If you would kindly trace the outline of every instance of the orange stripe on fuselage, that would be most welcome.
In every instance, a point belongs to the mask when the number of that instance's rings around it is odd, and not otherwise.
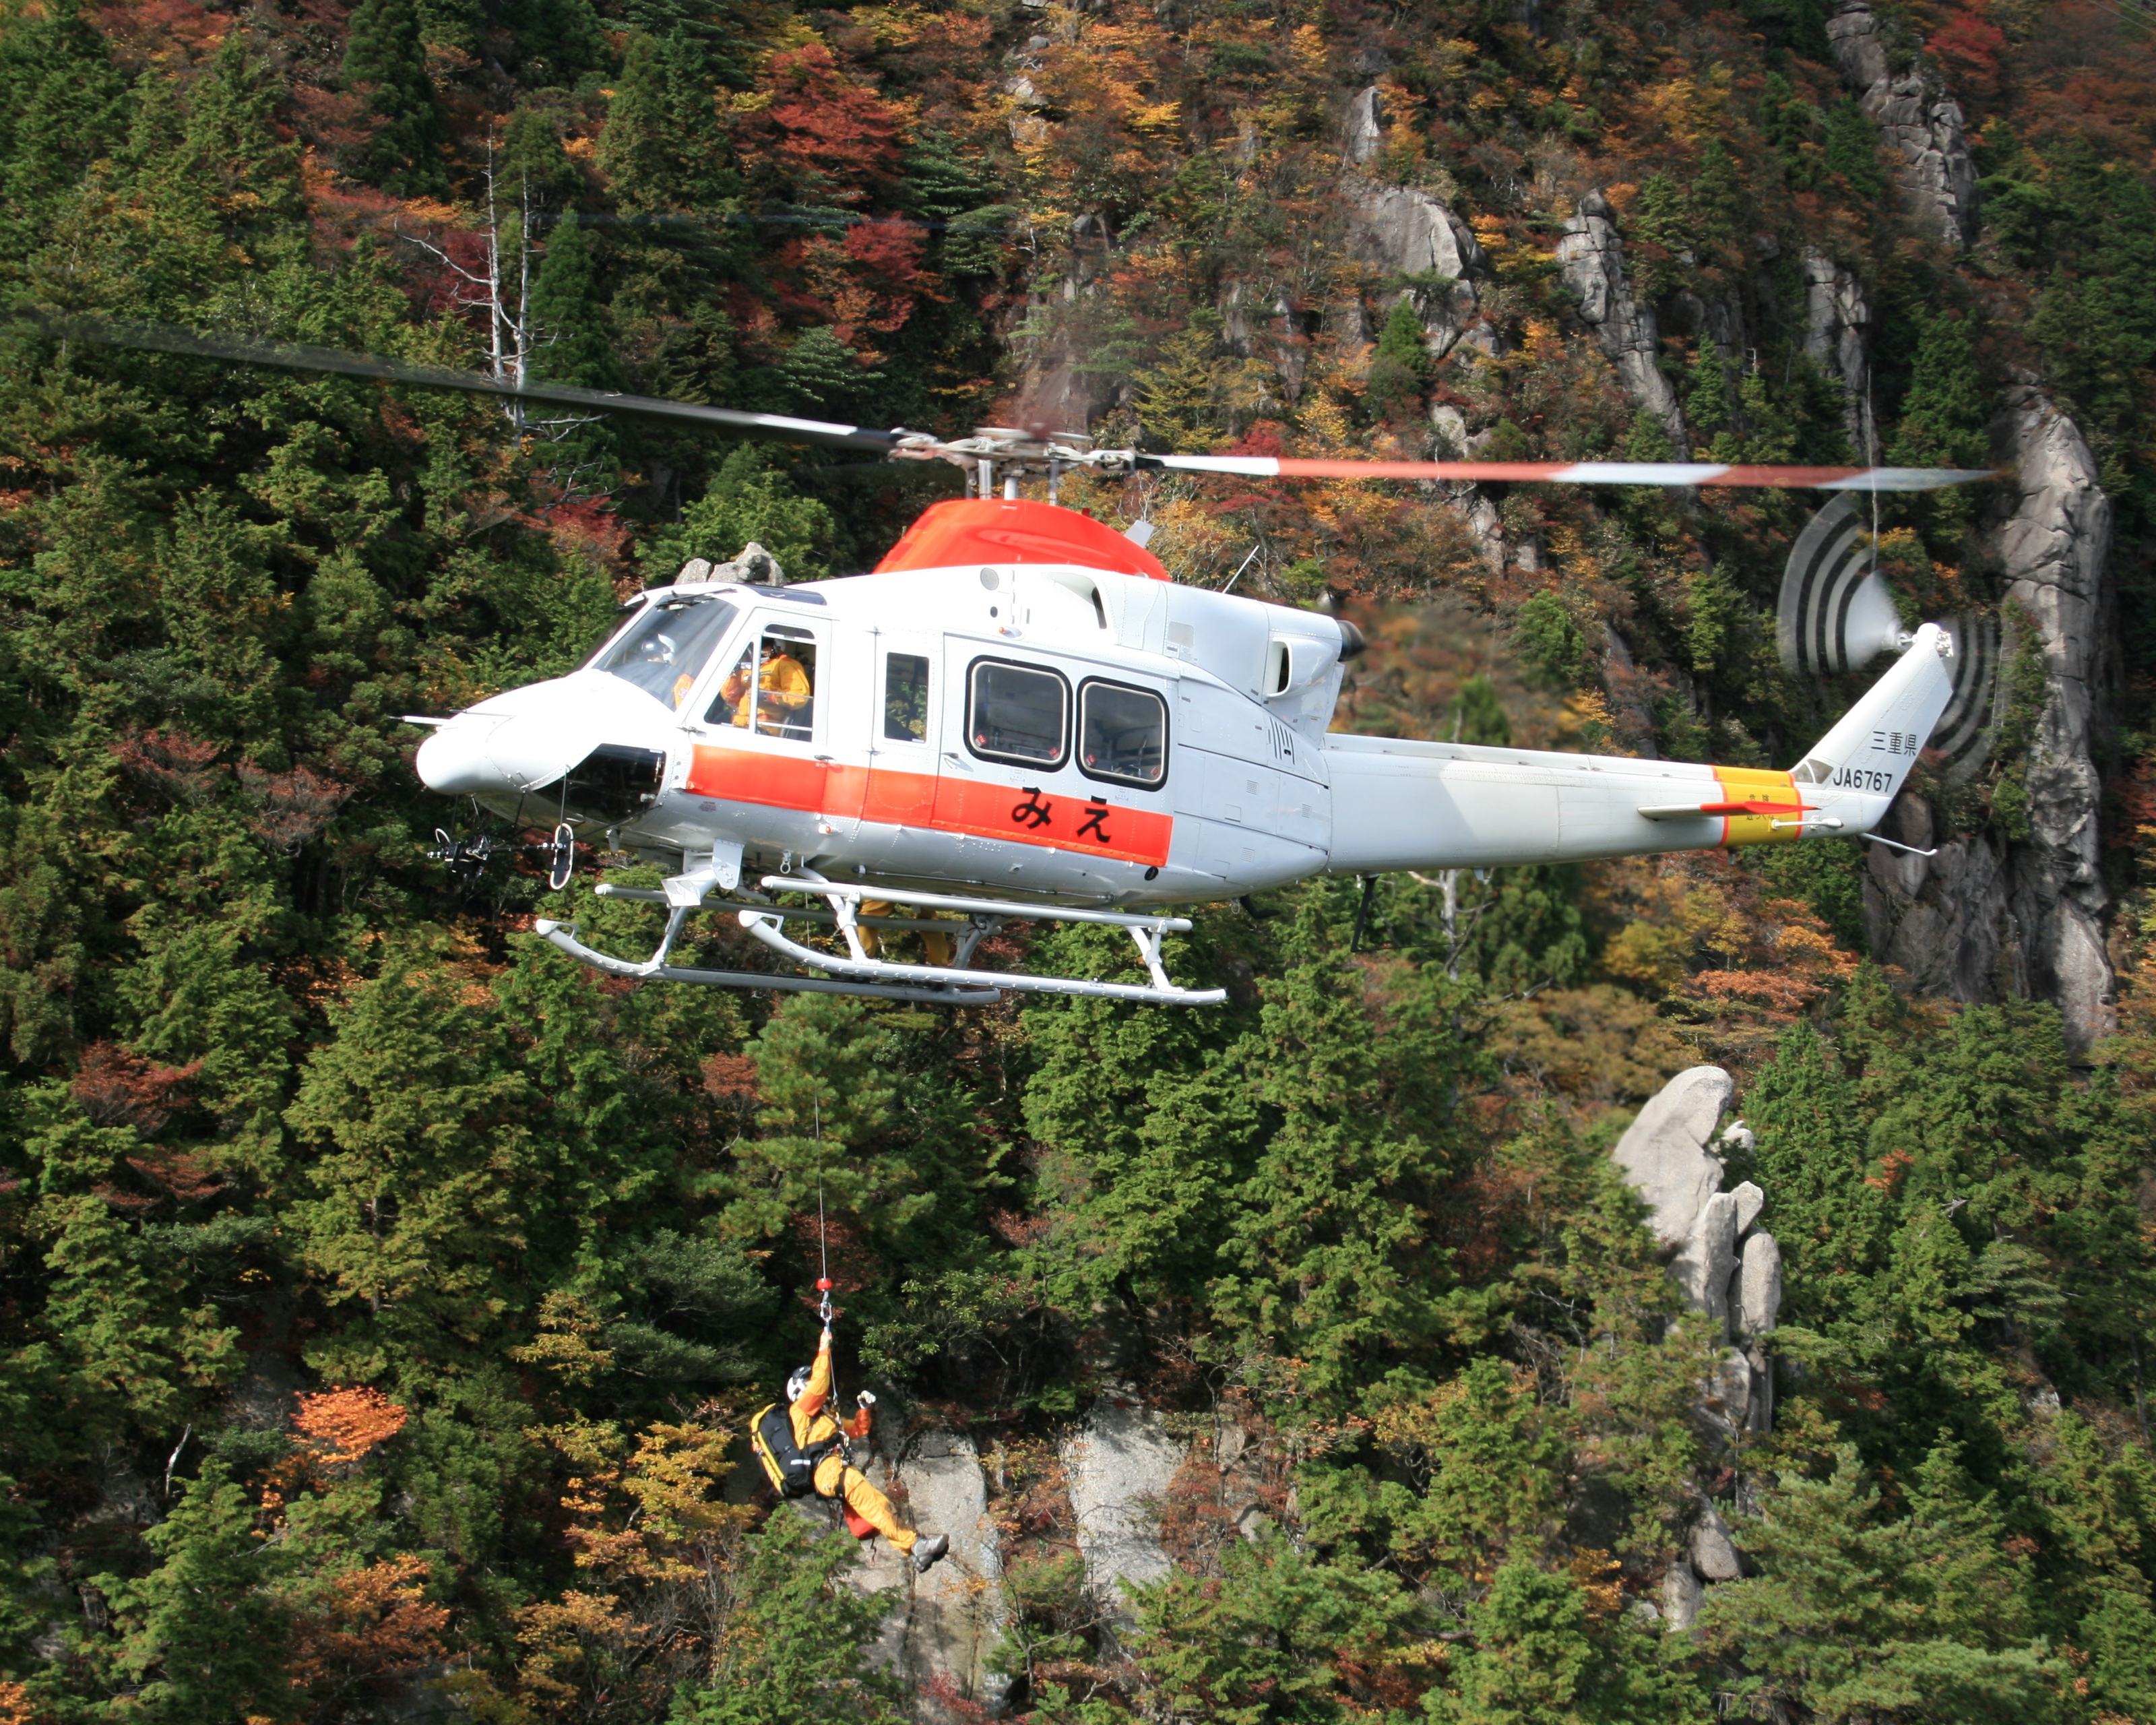
[[[815,762],[791,754],[696,745],[685,787],[690,794],[827,816],[952,832],[1163,866],[1168,860],[1173,828],[1172,815],[1095,799],[963,778]]]
[[[1762,843],[1794,841],[1800,834],[1795,821],[1802,805],[1800,796],[1789,772],[1716,767],[1712,769],[1727,800],[1789,809],[1789,814],[1779,818],[1790,824],[1777,827],[1775,814],[1732,814],[1725,816],[1722,845],[1732,848]]]

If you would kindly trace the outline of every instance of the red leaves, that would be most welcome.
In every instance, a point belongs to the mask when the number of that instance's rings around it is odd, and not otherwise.
[[[250,830],[274,848],[290,855],[319,833],[356,788],[317,774],[302,764],[283,774],[270,773],[249,762],[237,768],[240,786],[256,811],[249,822]]]
[[[756,1061],[751,1056],[720,1052],[709,1055],[702,1065],[702,1086],[707,1094],[719,1101],[761,1100],[758,1086],[758,1071]]]
[[[776,97],[765,119],[773,134],[767,148],[775,164],[805,198],[839,204],[861,203],[874,187],[889,181],[895,174],[902,140],[903,114],[870,90],[844,77],[827,48],[815,43],[774,56],[769,66]]]
[[[127,734],[112,746],[112,754],[129,775],[174,803],[194,803],[206,799],[213,793],[219,772],[215,760],[218,746],[181,731],[152,730]]]
[[[1999,60],[2007,45],[2005,32],[1977,13],[1964,10],[1929,35],[1926,45],[1946,69],[1950,85],[1958,95],[1984,101],[1997,96],[1999,90]]]
[[[99,1041],[87,1047],[70,1091],[95,1124],[101,1126],[131,1125],[146,1137],[153,1136],[167,1124],[172,1115],[192,1105],[193,1097],[182,1088],[198,1075],[203,1063],[198,1060],[179,1067],[159,1066],[110,1042]]]

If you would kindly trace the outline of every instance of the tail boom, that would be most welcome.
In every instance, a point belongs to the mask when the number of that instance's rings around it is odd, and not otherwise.
[[[1808,834],[1859,835],[1882,819],[1953,692],[1946,661],[1952,644],[1937,625],[1925,624],[1898,660],[1791,772],[1334,734],[1326,740],[1333,819],[1330,872],[1371,874],[1410,869],[1497,866],[1592,860],[1673,850],[1792,842]]]

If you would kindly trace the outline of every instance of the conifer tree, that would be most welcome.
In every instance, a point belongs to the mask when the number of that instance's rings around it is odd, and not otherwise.
[[[1729,1687],[1763,1704],[1796,1705],[1820,1717],[1925,1716],[1996,1722],[2066,1720],[2069,1666],[2044,1646],[2031,1616],[2026,1558],[2010,1554],[1999,1505],[1962,1471],[1955,1445],[1943,1440],[1924,1455],[1908,1483],[1906,1514],[1892,1515],[1851,1448],[1839,1449],[1830,1478],[1788,1477],[1767,1494],[1768,1513],[1744,1520],[1738,1535],[1763,1573],[1714,1589],[1700,1625],[1707,1646],[1730,1661]]]
[[[188,89],[186,121],[177,157],[161,177],[170,188],[185,190],[191,198],[203,197],[229,227],[245,227],[249,239],[259,247],[261,224],[295,223],[304,209],[296,147],[280,140],[275,124],[276,92],[263,63],[251,53],[248,30],[236,24],[226,35],[207,69]]]
[[[37,14],[11,18],[0,32],[0,264],[16,269],[47,236],[54,211],[90,164],[111,153],[125,136],[126,85],[105,39],[84,15],[80,0],[54,0]]]
[[[1876,203],[1887,192],[1886,178],[1881,166],[1878,134],[1872,120],[1856,100],[1847,100],[1828,110],[1825,126],[1823,167],[1828,174],[1841,177],[1856,206],[1861,208]]]
[[[802,495],[762,445],[742,442],[726,458],[701,496],[685,511],[678,527],[654,535],[639,552],[647,567],[670,573],[691,557],[729,560],[752,540],[773,552],[792,579],[814,578],[823,573],[839,525],[829,508],[816,498]]]
[[[570,212],[551,228],[530,298],[527,314],[534,340],[529,372],[535,378],[596,388],[619,388],[619,371],[604,323],[603,303],[598,291],[590,242],[579,217]]]
[[[570,90],[604,65],[608,57],[606,41],[591,0],[513,0],[507,11],[522,80],[527,87]]]
[[[1372,413],[1382,419],[1419,411],[1423,393],[1428,387],[1430,364],[1420,317],[1410,295],[1403,294],[1394,304],[1377,342],[1364,388]]]
[[[197,1725],[203,1720],[283,1717],[290,1707],[290,1685],[283,1666],[290,1620],[270,1585],[281,1566],[276,1552],[256,1538],[254,1506],[220,1459],[211,1459],[197,1478],[179,1481],[177,1500],[167,1518],[143,1536],[162,1563],[138,1581],[102,1574],[94,1583],[109,1604],[116,1635],[111,1639],[83,1637],[80,1651],[134,1691],[128,1712],[151,1725]]]
[[[746,1540],[741,1565],[732,1579],[736,1609],[713,1660],[708,1681],[686,1686],[675,1699],[670,1725],[795,1725],[803,1697],[814,1697],[816,1717],[842,1725],[902,1725],[899,1687],[888,1671],[871,1668],[866,1651],[891,1603],[891,1596],[863,1593],[839,1578],[855,1561],[853,1542],[840,1534],[815,1532],[783,1506]]]
[[[363,149],[364,171],[383,190],[400,198],[442,193],[448,183],[441,152],[447,135],[441,110],[428,69],[413,0],[362,0],[352,14],[342,73],[346,87],[364,95],[367,111],[377,123]]]
[[[673,153],[668,136],[669,108],[665,77],[657,43],[648,33],[631,33],[607,110],[607,124],[596,146],[594,162],[606,177],[616,203],[627,213],[644,213],[670,207],[674,200]]]

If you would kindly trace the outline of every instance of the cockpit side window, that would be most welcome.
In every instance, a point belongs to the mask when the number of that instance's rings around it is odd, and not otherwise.
[[[739,613],[736,606],[712,596],[675,596],[652,603],[589,667],[624,679],[677,711],[687,697],[704,665]]]
[[[812,631],[773,622],[747,643],[738,661],[726,676],[706,715],[706,723],[754,729],[757,734],[803,742],[813,741],[819,648]]]

